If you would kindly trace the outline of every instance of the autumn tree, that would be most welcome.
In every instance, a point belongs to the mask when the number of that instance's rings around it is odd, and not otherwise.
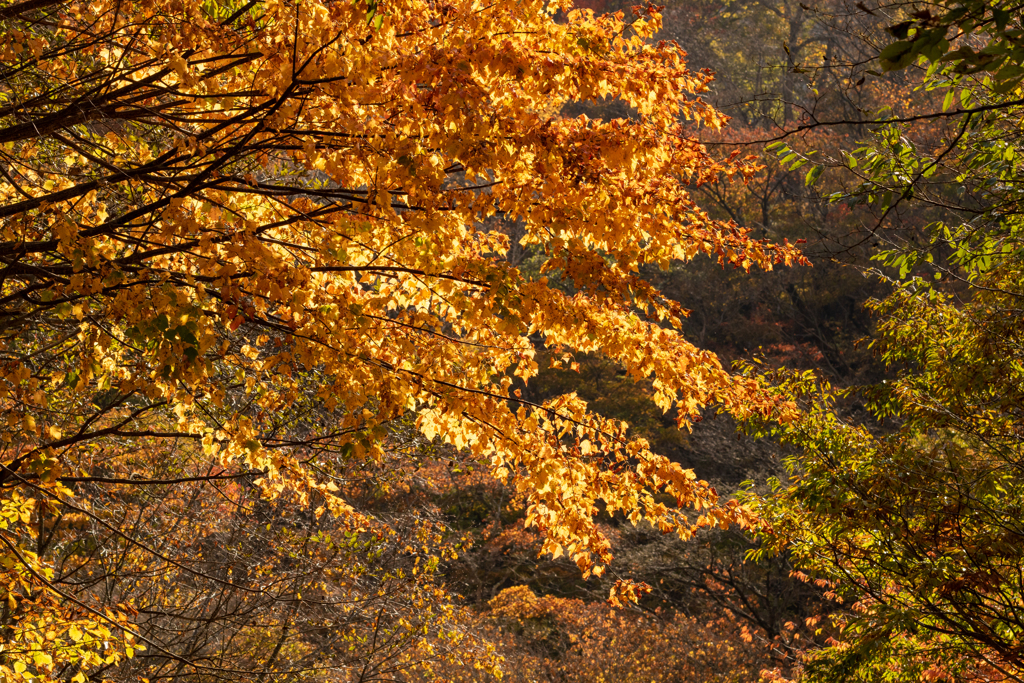
[[[515,393],[514,382],[534,376],[539,345],[567,364],[574,353],[601,351],[651,387],[658,406],[677,411],[680,427],[710,402],[744,415],[778,410],[775,400],[679,335],[682,310],[639,275],[647,264],[663,267],[704,253],[741,268],[767,268],[801,258],[792,247],[756,240],[733,222],[712,219],[694,203],[689,188],[754,171],[742,158],[715,160],[695,137],[698,129],[719,129],[725,118],[699,98],[710,77],[687,70],[679,47],[647,42],[660,25],[658,14],[599,16],[555,3],[232,1],[51,2],[28,0],[0,6],[0,173],[3,459],[0,471],[5,641],[3,673],[46,680],[118,677],[118,664],[147,651],[155,669],[131,668],[131,675],[208,676],[223,656],[238,664],[232,675],[273,679],[282,647],[303,648],[290,634],[313,616],[291,615],[281,599],[305,607],[298,594],[325,566],[300,570],[266,597],[268,609],[247,610],[246,586],[217,573],[237,570],[211,554],[223,532],[223,552],[252,553],[250,572],[277,573],[326,517],[338,533],[386,535],[388,516],[359,506],[349,490],[371,472],[380,492],[417,457],[396,440],[396,421],[411,415],[420,437],[450,444],[517,492],[548,553],[569,555],[586,574],[599,574],[611,556],[609,542],[593,521],[599,505],[688,538],[700,525],[746,524],[748,512],[629,434],[625,423],[600,417],[572,394],[532,403]],[[143,605],[159,605],[167,624],[205,619],[196,602],[219,591],[238,618],[232,635],[163,639]],[[283,520],[260,522],[292,539],[264,558],[249,536],[259,511],[222,486],[232,480],[265,504],[293,505]],[[634,119],[603,121],[558,116],[561,104],[612,95],[636,110]],[[239,509],[184,541],[201,508],[226,495]],[[522,245],[544,254],[536,274],[519,271],[505,256]],[[487,221],[497,213],[521,227],[516,243]],[[170,567],[193,578],[164,590],[156,584]],[[160,515],[146,512],[157,491],[166,498]],[[412,659],[422,665],[433,657],[431,646]]]

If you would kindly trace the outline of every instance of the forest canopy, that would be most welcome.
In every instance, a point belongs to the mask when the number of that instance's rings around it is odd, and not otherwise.
[[[0,172],[3,458],[2,531],[4,675],[42,680],[245,677],[342,671],[359,680],[382,680],[444,657],[471,657],[441,589],[428,575],[452,550],[423,518],[356,504],[364,489],[383,491],[418,466],[426,443],[446,444],[512,488],[548,554],[570,556],[586,576],[604,571],[611,545],[594,516],[617,511],[687,539],[700,527],[749,523],[747,510],[628,432],[626,423],[597,416],[571,392],[536,404],[516,388],[536,374],[538,348],[571,365],[574,354],[599,351],[654,388],[654,401],[683,427],[711,402],[745,415],[778,411],[779,401],[684,339],[678,330],[684,311],[639,273],[704,254],[745,270],[802,260],[794,247],[756,239],[732,221],[713,219],[694,202],[690,188],[756,171],[749,159],[715,157],[693,136],[726,120],[699,97],[710,77],[687,69],[679,46],[649,42],[661,24],[654,11],[628,19],[544,2],[200,2],[176,0],[59,3],[30,0],[1,7]],[[562,103],[606,97],[625,102],[636,115],[609,121],[559,115]],[[509,263],[511,248],[530,247],[543,257],[529,273]],[[612,598],[636,596],[637,587],[623,580]]]
[[[675,0],[667,6],[620,6],[613,0],[91,0],[0,0],[0,681],[400,681],[605,683],[740,681],[1021,681],[1024,589],[1021,465],[1021,109],[1024,104],[1024,14],[1009,0],[900,1]]]

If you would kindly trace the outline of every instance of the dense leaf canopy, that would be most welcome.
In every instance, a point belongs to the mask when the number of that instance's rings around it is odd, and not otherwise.
[[[357,507],[355,488],[386,482],[415,464],[394,426],[410,414],[420,437],[448,442],[517,490],[549,553],[570,555],[587,574],[610,559],[609,542],[592,521],[599,504],[688,537],[698,525],[746,522],[746,511],[627,433],[627,425],[594,415],[572,394],[534,405],[518,397],[516,386],[536,373],[535,353],[542,345],[567,364],[574,352],[601,351],[653,386],[659,407],[676,411],[681,425],[711,401],[743,414],[778,409],[773,399],[679,336],[680,309],[638,275],[644,265],[666,266],[704,253],[746,270],[800,259],[794,248],[757,241],[731,222],[713,220],[692,201],[691,188],[754,169],[744,160],[715,161],[694,137],[699,128],[719,129],[725,119],[698,98],[709,77],[688,71],[678,46],[649,43],[659,17],[596,16],[555,3],[398,0],[394,2],[141,0],[62,3],[28,0],[0,6],[0,409],[4,419],[0,548],[7,599],[4,671],[49,678],[105,677],[118,660],[145,648],[156,676],[267,674],[287,650],[296,667],[338,667],[314,656],[334,615],[300,611],[313,594],[323,610],[390,599],[412,569],[368,569],[390,533],[432,535]],[[386,613],[401,633],[453,633],[432,615],[428,581],[370,619],[374,647]],[[631,108],[632,118],[603,121],[558,116],[565,101],[617,97]],[[366,681],[435,656],[433,646],[419,645],[359,675]],[[227,615],[266,614],[262,629],[234,628],[234,640],[198,628]],[[537,272],[520,271],[505,258],[512,247],[542,255]],[[242,533],[258,525],[290,531],[268,545]],[[245,573],[216,553],[250,558]],[[317,560],[299,560],[316,542],[324,547]]]

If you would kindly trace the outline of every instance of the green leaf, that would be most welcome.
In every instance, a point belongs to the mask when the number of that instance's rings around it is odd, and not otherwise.
[[[805,186],[810,187],[816,182],[821,175],[824,169],[823,165],[816,165],[810,169],[806,175],[805,180]]]
[[[1005,94],[1015,90],[1024,78],[1024,77],[1018,77],[1013,79],[1000,82],[993,86],[993,92],[1000,94]]]
[[[884,70],[889,71],[902,68],[911,62],[915,54],[916,42],[908,41],[898,41],[887,46],[879,55],[879,59]]]

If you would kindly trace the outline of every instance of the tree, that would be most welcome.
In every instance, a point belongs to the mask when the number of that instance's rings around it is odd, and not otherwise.
[[[772,549],[792,552],[799,570],[826,584],[845,607],[837,619],[844,630],[832,647],[808,653],[804,669],[807,680],[1022,680],[1024,531],[1019,524],[1024,492],[1021,486],[1021,328],[1022,262],[1020,256],[1020,78],[1024,53],[1014,46],[1021,36],[1019,7],[1011,3],[949,2],[931,6],[903,5],[904,18],[889,29],[897,40],[879,53],[882,66],[900,69],[920,58],[930,75],[924,87],[946,94],[942,107],[881,120],[872,138],[847,158],[861,182],[835,200],[875,204],[878,215],[875,233],[887,246],[878,256],[889,277],[892,293],[871,305],[879,320],[874,346],[889,369],[888,380],[844,396],[862,400],[879,422],[869,426],[849,420],[839,392],[808,374],[773,373],[780,392],[805,406],[803,416],[784,428],[764,426],[795,446],[789,482],[777,482],[774,494],[757,498]],[[919,212],[942,208],[937,219],[911,233],[880,231],[903,212]],[[910,127],[924,119],[943,132],[942,139],[922,145],[921,129]]]
[[[107,677],[143,647],[184,668],[174,676],[211,675],[210,652],[143,628],[138,605],[152,602],[155,563],[184,568],[187,544],[153,545],[167,522],[141,505],[158,490],[183,501],[182,524],[191,524],[189,486],[222,497],[226,481],[253,486],[262,500],[288,502],[296,526],[311,531],[325,515],[364,543],[388,520],[345,493],[368,478],[380,492],[414,466],[424,440],[402,441],[398,423],[411,413],[420,434],[452,445],[515,489],[549,553],[570,555],[585,573],[600,573],[612,554],[593,519],[599,505],[688,538],[698,526],[749,522],[746,510],[628,434],[627,425],[595,415],[573,394],[536,404],[515,395],[514,382],[535,375],[538,344],[568,364],[574,352],[602,351],[652,387],[659,407],[677,409],[681,427],[710,401],[743,415],[779,408],[754,382],[733,375],[677,332],[683,312],[637,273],[705,253],[744,269],[800,260],[794,247],[755,240],[732,222],[712,220],[693,201],[687,188],[753,172],[749,160],[714,160],[694,137],[698,127],[720,128],[725,118],[699,99],[709,77],[687,71],[678,46],[648,44],[659,15],[601,17],[556,3],[235,1],[151,0],[79,3],[27,0],[0,7],[3,47],[0,83],[0,174],[3,458],[1,531],[8,639],[26,646],[4,652],[3,672],[45,679]],[[555,113],[562,102],[618,96],[638,112],[631,120],[562,119]],[[233,675],[271,677],[279,648],[242,659]],[[514,245],[543,253],[539,274],[528,276],[505,258]],[[259,621],[264,645],[292,631],[286,614]],[[87,516],[106,531],[57,530],[71,512]],[[486,219],[497,214],[522,226],[518,246]],[[126,558],[102,571],[91,567],[107,555]],[[99,571],[102,583],[79,579]]]

